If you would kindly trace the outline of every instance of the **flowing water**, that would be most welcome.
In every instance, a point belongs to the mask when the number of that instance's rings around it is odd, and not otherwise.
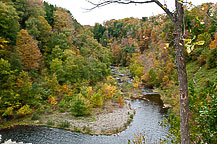
[[[129,100],[126,102],[130,103],[132,108],[136,109],[136,113],[131,124],[127,128],[127,129],[117,134],[109,136],[103,135],[98,135],[100,136],[79,133],[77,132],[73,132],[61,129],[44,127],[28,126],[18,126],[11,128],[0,130],[0,135],[2,135],[2,140],[11,139],[14,141],[20,142],[21,141],[25,143],[42,144],[127,144],[129,140],[133,140],[135,134],[145,133],[146,141],[147,144],[155,143],[159,143],[161,139],[166,139],[169,134],[168,131],[169,128],[160,126],[159,123],[164,119],[164,113],[161,113],[161,107],[155,103],[150,101],[138,100]],[[151,90],[145,90],[150,91]]]

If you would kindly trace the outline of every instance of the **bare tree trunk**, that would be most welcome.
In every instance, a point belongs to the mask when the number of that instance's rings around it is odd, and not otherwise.
[[[174,26],[175,32],[175,38],[176,58],[176,65],[178,72],[179,89],[180,101],[180,116],[181,122],[180,124],[181,144],[190,144],[189,129],[189,103],[188,90],[187,75],[185,62],[184,47],[183,34],[184,16],[184,12],[183,5],[176,0],[176,9]]]

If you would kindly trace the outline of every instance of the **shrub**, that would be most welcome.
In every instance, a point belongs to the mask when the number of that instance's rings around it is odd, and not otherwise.
[[[64,112],[66,108],[67,105],[65,100],[62,99],[59,103],[59,110],[60,112]]]
[[[12,107],[8,107],[2,115],[3,117],[8,116],[12,116],[14,114],[13,110],[15,109]]]
[[[91,97],[91,101],[93,105],[93,107],[98,107],[103,105],[103,99],[101,94],[97,92],[93,93],[93,95]]]
[[[145,68],[141,67],[138,67],[135,72],[135,76],[139,77],[140,79],[143,74],[143,69]]]
[[[78,97],[77,98],[73,100],[71,105],[70,107],[70,111],[71,111],[73,115],[77,116],[81,116],[88,115],[90,112],[90,108],[89,110],[90,106],[84,103],[84,100]]]
[[[142,66],[143,65],[135,61],[133,61],[134,63],[130,65],[130,71],[134,77],[136,76],[140,78],[141,78],[141,77],[143,74],[144,67]]]
[[[29,105],[25,105],[19,109],[17,113],[17,115],[26,115],[31,113],[32,111],[32,110]]]

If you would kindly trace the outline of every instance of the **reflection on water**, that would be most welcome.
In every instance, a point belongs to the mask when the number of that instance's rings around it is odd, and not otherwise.
[[[136,108],[136,113],[132,122],[130,126],[126,130],[122,132],[117,135],[108,136],[102,135],[97,136],[68,131],[61,129],[44,127],[28,126],[17,126],[13,128],[8,129],[0,130],[0,134],[2,135],[3,140],[10,139],[17,142],[21,141],[25,143],[42,144],[127,144],[129,140],[134,140],[134,134],[139,134],[145,132],[146,138],[146,143],[156,143],[160,141],[160,139],[166,139],[166,135],[168,135],[168,128],[159,126],[159,122],[163,120],[163,115],[160,111],[159,106],[154,104],[150,102],[139,100],[129,101],[132,108]]]

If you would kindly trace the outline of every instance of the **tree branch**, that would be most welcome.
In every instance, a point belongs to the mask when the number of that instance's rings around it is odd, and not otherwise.
[[[170,10],[157,0],[153,0],[157,5],[163,9],[173,22],[175,21],[175,19],[174,15]]]
[[[90,11],[96,8],[102,7],[113,3],[122,4],[142,4],[151,3],[155,3],[160,7],[163,9],[173,22],[174,22],[174,18],[175,18],[173,13],[160,2],[157,0],[147,0],[143,1],[127,0],[105,0],[101,2],[97,3],[95,3],[90,0],[85,0],[88,2],[93,5],[93,7],[89,9],[85,9],[89,11]]]

